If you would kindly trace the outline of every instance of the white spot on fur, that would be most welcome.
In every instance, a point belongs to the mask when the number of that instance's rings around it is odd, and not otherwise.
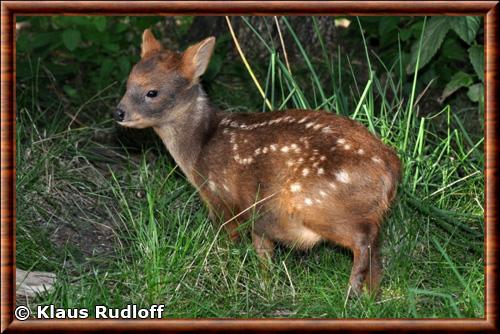
[[[303,163],[304,161],[304,157],[303,159],[302,157],[298,159],[299,164],[300,163]]]
[[[286,153],[288,153],[289,149],[289,147],[288,146],[284,146],[281,148],[281,152]]]
[[[301,189],[301,185],[298,183],[294,183],[292,184],[291,184],[290,188],[291,192],[296,193],[300,191]]]
[[[234,144],[233,146],[233,150],[237,150],[238,148],[238,144]]]
[[[326,156],[321,156],[320,159],[321,161],[325,161],[326,160]]]
[[[225,184],[223,184],[223,187],[225,191],[229,192],[229,189],[227,185]]]
[[[293,142],[290,146],[291,149],[296,150],[298,147],[298,145],[294,143]]]
[[[364,154],[364,150],[360,148],[360,149],[357,150],[357,152],[359,155],[363,155]]]
[[[228,128],[224,128],[223,133],[224,135],[225,133],[225,135],[229,133],[229,129]]]
[[[371,158],[371,160],[377,163],[381,163],[382,161],[379,157],[375,156]]]
[[[309,169],[308,168],[304,168],[302,171],[302,174],[304,177],[308,175],[309,173]]]
[[[339,171],[340,172],[335,173],[336,179],[340,182],[345,183],[349,183],[350,179],[350,178],[347,172],[343,170]]]
[[[319,168],[318,171],[318,175],[323,175],[324,173],[324,169],[323,168]]]
[[[313,166],[314,168],[315,166],[315,168],[319,166],[320,162],[318,161],[314,163]]]
[[[346,144],[345,146],[344,144],[344,149],[346,150],[350,150],[351,146],[350,144]]]
[[[315,123],[314,122],[310,122],[306,124],[305,127],[308,128],[312,127]]]
[[[236,128],[234,127],[238,127],[238,123],[236,121],[232,121],[230,124],[230,126]]]
[[[310,198],[305,198],[304,201],[305,204],[309,206],[310,206],[314,203],[313,202]]]
[[[340,138],[336,140],[337,144],[345,144],[346,141],[344,140],[346,139]]]
[[[315,201],[319,204],[321,204],[323,202],[319,199],[315,199]]]
[[[313,129],[316,130],[317,130],[323,126],[324,125],[318,124],[314,126]]]
[[[276,144],[272,144],[271,146],[270,144],[270,148],[272,151],[276,151],[277,149],[277,145]]]
[[[256,149],[255,148],[254,155],[255,156],[257,156],[261,154],[261,148],[260,147]]]
[[[240,159],[236,160],[239,161],[237,162],[243,165],[251,164],[254,160],[253,157],[247,157],[249,158]]]
[[[336,184],[333,182],[329,182],[329,186],[333,189],[336,189]]]
[[[330,134],[334,132],[333,131],[329,126],[325,126],[327,127],[324,127],[321,131],[326,134]]]
[[[266,147],[265,146],[262,150],[262,154],[263,152],[264,154],[268,152],[268,148]]]
[[[301,124],[305,122],[308,118],[307,116],[305,117],[304,117],[297,122],[297,123]]]
[[[293,160],[288,160],[287,162],[287,166],[290,167],[294,165],[294,164]]]
[[[327,193],[322,190],[319,191],[320,196],[324,198],[325,197],[327,196]]]
[[[269,121],[269,125],[280,123],[282,120],[281,116],[280,118],[272,119],[274,120]]]
[[[215,183],[213,181],[209,181],[208,184],[209,184],[209,188],[213,191],[216,191],[217,188]]]

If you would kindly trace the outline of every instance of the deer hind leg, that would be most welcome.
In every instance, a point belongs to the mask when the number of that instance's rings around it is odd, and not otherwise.
[[[378,228],[377,224],[369,222],[360,224],[354,236],[352,247],[354,258],[350,278],[350,288],[354,295],[359,295],[362,291],[364,283],[372,294],[377,291],[381,276],[381,266],[379,254],[378,239]]]
[[[373,244],[370,245],[369,252],[370,260],[368,273],[365,279],[365,283],[367,288],[370,293],[376,295],[378,292],[382,274],[382,268],[379,249],[378,240],[375,240]]]
[[[270,260],[272,257],[274,253],[274,242],[270,239],[263,235],[253,232],[252,233],[252,242],[258,256],[263,260]]]
[[[258,256],[263,260],[269,261],[272,257],[274,253],[274,243],[272,239],[280,235],[280,229],[278,226],[277,221],[272,213],[268,212],[257,219],[254,222],[252,230],[252,242]]]
[[[308,225],[312,230],[318,233],[326,239],[332,242],[343,246],[352,250],[354,256],[352,268],[349,281],[350,285],[349,291],[354,295],[359,295],[362,291],[365,282],[371,290],[376,288],[380,279],[380,264],[377,241],[378,231],[378,225],[369,220],[367,221],[358,222],[347,219],[337,220],[333,219],[334,223],[328,222],[316,222]]]

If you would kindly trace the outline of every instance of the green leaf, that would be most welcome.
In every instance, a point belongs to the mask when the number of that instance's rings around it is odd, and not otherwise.
[[[113,69],[115,66],[115,62],[112,60],[108,58],[106,58],[102,63],[99,71],[101,79],[107,78],[113,70]]]
[[[476,45],[471,47],[470,47],[468,51],[469,53],[469,58],[473,66],[474,70],[478,76],[481,81],[484,82],[484,74],[485,70],[484,63],[484,46],[482,45]]]
[[[450,27],[455,31],[462,40],[468,44],[471,44],[474,40],[480,25],[480,17],[474,16],[459,16],[455,17],[449,17],[449,23]]]
[[[106,29],[107,19],[105,16],[96,16],[94,19],[94,25],[98,31],[102,32]]]
[[[407,28],[411,31],[412,35],[415,39],[419,39],[421,35],[422,30],[424,26],[424,21],[425,20],[422,19],[418,20],[409,26],[411,27]]]
[[[467,87],[471,85],[473,81],[472,77],[468,74],[464,72],[460,71],[461,72],[458,72],[452,77],[450,82],[446,85],[440,98],[440,102],[444,101],[447,97],[451,95],[459,89],[463,87]]]
[[[35,38],[28,37],[30,46],[26,50],[31,50],[41,48],[45,49],[53,47],[57,42],[61,40],[61,36],[60,32],[41,32],[37,34]]]
[[[469,87],[467,94],[467,95],[471,101],[476,102],[478,102],[484,100],[484,86],[482,83],[478,83]]]
[[[79,31],[75,29],[68,29],[63,32],[62,37],[63,42],[67,49],[71,51],[75,50],[81,40],[81,35]]]
[[[395,16],[389,16],[391,17],[386,17],[382,18],[379,22],[379,36],[382,38],[387,34],[397,29],[397,26],[401,19],[401,17]]]
[[[120,49],[119,45],[115,43],[107,43],[103,45],[106,50],[112,53],[115,53],[119,51]]]
[[[123,73],[126,75],[130,70],[130,61],[128,57],[124,56],[120,56],[118,59],[118,64],[121,71]]]
[[[412,35],[412,31],[409,29],[401,29],[399,30],[401,41],[407,41]]]
[[[118,33],[119,33],[123,32],[129,28],[130,27],[126,24],[120,22],[120,23],[117,24],[115,28],[115,32]]]
[[[463,45],[459,40],[458,38],[448,38],[444,40],[444,41],[441,48],[441,53],[444,58],[452,60],[465,61],[467,57],[466,50]]]
[[[439,49],[445,36],[450,28],[446,17],[438,16],[440,17],[432,17],[426,27],[423,35],[422,48],[420,51],[420,56],[419,69],[425,66],[429,62]],[[418,52],[419,41],[417,39],[412,48],[412,56],[406,70],[408,74],[414,73],[416,69],[416,63]]]
[[[78,91],[74,88],[68,85],[64,85],[63,88],[64,92],[70,97],[75,97],[77,95]]]

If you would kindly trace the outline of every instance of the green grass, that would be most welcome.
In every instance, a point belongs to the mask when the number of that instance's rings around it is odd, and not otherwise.
[[[400,63],[384,64],[365,47],[365,63],[369,66],[368,82],[356,82],[356,70],[344,54],[309,56],[286,19],[280,21],[283,31],[291,34],[304,60],[289,72],[282,56],[264,36],[256,36],[269,52],[268,64],[251,66],[274,110],[295,107],[327,110],[351,116],[379,135],[384,142],[396,148],[404,164],[404,175],[397,200],[382,229],[382,252],[384,272],[380,296],[376,301],[366,297],[345,300],[352,259],[350,252],[334,245],[323,244],[307,252],[294,251],[284,247],[279,247],[267,273],[262,271],[248,236],[236,244],[208,220],[208,214],[195,191],[161,147],[152,148],[164,153],[157,156],[149,151],[137,154],[106,138],[113,135],[113,122],[103,116],[88,125],[68,127],[72,115],[110,109],[119,96],[103,90],[87,103],[66,108],[56,101],[49,105],[39,103],[43,87],[34,80],[29,87],[18,86],[17,157],[17,262],[20,267],[57,272],[59,280],[55,291],[36,299],[35,304],[52,304],[64,308],[92,308],[99,304],[120,308],[131,303],[146,307],[152,304],[166,304],[165,318],[227,317],[244,318],[264,317],[375,318],[484,317],[484,257],[483,244],[484,162],[482,130],[471,126],[471,114],[482,122],[483,110],[453,110],[448,105],[439,110],[420,110],[414,81],[409,94],[399,76]],[[212,100],[234,103],[231,108],[269,110],[263,100],[237,104],[257,92],[246,73],[241,79],[242,85],[225,90],[223,72],[210,89]],[[38,76],[39,69],[35,65],[32,72]],[[381,68],[382,75],[376,73],[375,68]]]

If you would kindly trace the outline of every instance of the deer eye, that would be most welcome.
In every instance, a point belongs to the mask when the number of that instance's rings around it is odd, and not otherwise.
[[[150,98],[153,98],[157,96],[158,95],[158,91],[154,90],[151,90],[147,92],[146,96]]]

